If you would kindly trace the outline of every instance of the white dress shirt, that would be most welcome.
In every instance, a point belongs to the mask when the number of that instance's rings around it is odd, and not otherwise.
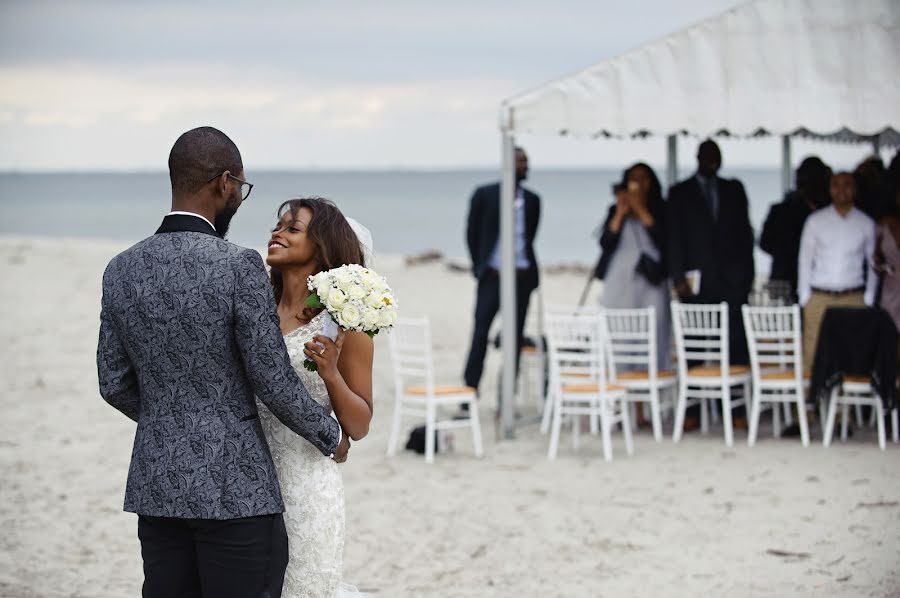
[[[175,215],[182,215],[193,216],[201,219],[207,223],[215,230],[214,226],[208,219],[201,215],[196,213],[184,211],[173,211],[166,215],[168,216]]]
[[[806,221],[801,237],[798,264],[798,296],[801,306],[806,304],[814,288],[830,291],[844,291],[865,286],[864,300],[869,307],[874,303],[877,281],[873,261],[876,238],[874,221],[858,209],[853,208],[843,217],[832,204],[811,214]]]

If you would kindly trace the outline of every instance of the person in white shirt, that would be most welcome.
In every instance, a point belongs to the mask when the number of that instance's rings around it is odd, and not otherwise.
[[[803,310],[803,336],[804,364],[807,369],[812,368],[822,319],[826,310],[833,306],[870,306],[874,304],[877,282],[873,259],[876,236],[874,221],[854,205],[857,192],[855,181],[851,173],[841,172],[831,177],[830,190],[832,204],[810,215],[805,224],[801,237],[798,264],[798,297]]]

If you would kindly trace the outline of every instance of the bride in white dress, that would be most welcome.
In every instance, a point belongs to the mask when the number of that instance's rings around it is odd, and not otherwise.
[[[279,220],[269,241],[267,262],[272,270],[272,279],[282,333],[294,368],[312,397],[335,414],[343,430],[342,444],[366,436],[372,415],[372,376],[373,342],[365,333],[340,332],[335,341],[320,335],[326,315],[305,306],[304,302],[309,293],[306,281],[309,275],[345,264],[364,263],[371,253],[371,237],[367,248],[338,209],[328,200],[313,198],[285,202],[278,210]],[[344,500],[342,476],[335,461],[324,456],[303,438],[290,431],[258,402],[260,417],[278,473],[285,507],[284,520],[289,540],[289,560],[282,593],[283,598],[331,598],[360,595],[355,588],[341,582],[344,544]],[[306,358],[317,363],[318,372],[307,371],[302,365]]]

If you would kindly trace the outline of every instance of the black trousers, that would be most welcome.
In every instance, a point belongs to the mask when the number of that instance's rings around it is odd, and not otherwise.
[[[276,514],[229,520],[182,519],[139,516],[138,530],[144,566],[143,598],[280,598],[284,574],[288,563],[288,541],[282,515]]]
[[[465,384],[478,389],[482,375],[490,328],[492,323],[500,308],[500,277],[496,270],[488,269],[478,282],[472,341],[464,375]],[[525,282],[527,271],[517,271],[516,295],[517,307],[516,332],[517,346],[515,367],[518,374],[523,332],[530,296],[532,290]]]

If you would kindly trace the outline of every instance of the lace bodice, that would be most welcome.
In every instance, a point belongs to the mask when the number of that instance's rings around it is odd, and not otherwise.
[[[337,595],[341,577],[344,540],[344,500],[342,479],[337,464],[304,439],[290,431],[259,402],[259,413],[275,464],[285,505],[284,519],[289,539],[290,560],[285,577],[282,596],[286,598],[332,598]],[[287,334],[284,338],[294,369],[311,396],[331,413],[331,405],[325,384],[317,373],[306,370],[303,366],[303,346],[322,330],[324,311],[306,324]]]
[[[317,372],[308,371],[303,365],[305,358],[303,351],[304,345],[321,332],[324,323],[324,319],[327,314],[323,311],[305,324],[283,336],[291,358],[291,362],[301,381],[307,389],[312,398],[324,406],[330,415],[332,409],[330,399],[324,382]]]

